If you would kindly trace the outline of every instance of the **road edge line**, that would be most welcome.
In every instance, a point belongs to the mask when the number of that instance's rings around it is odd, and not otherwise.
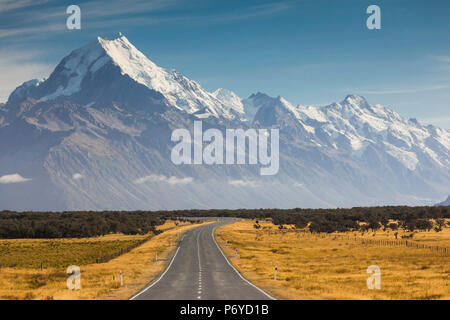
[[[217,226],[214,228],[213,229],[211,234],[214,242],[219,250],[219,251],[225,259],[226,261],[239,276],[242,279],[247,283],[262,293],[270,299],[273,300],[279,300],[277,299],[266,292],[252,283],[244,277],[243,276],[230,262],[218,244],[214,236],[214,233],[218,226]]]
[[[151,283],[146,287],[140,291],[135,295],[130,298],[129,299],[129,300],[133,300],[140,295],[144,293],[151,288],[160,281],[169,270],[172,264],[176,257],[181,246],[181,244],[177,249],[170,263],[166,269],[159,277],[159,278]]]

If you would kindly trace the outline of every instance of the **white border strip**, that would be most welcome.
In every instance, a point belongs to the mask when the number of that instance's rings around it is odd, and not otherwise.
[[[215,241],[214,233],[217,227],[220,227],[218,226],[214,227],[211,234],[212,236],[212,238],[220,252],[223,256],[225,260],[231,267],[240,277],[243,280],[251,286],[253,287],[266,296],[270,299],[273,300],[278,300],[272,296],[256,286],[242,276],[240,272],[230,263],[228,259],[219,246],[216,240]]]
[[[158,279],[153,282],[148,286],[132,297],[128,300],[133,300],[140,295],[144,293],[158,283],[164,276],[169,270],[172,264],[176,257],[181,246],[181,245],[179,246],[169,265],[166,269],[160,276]]]

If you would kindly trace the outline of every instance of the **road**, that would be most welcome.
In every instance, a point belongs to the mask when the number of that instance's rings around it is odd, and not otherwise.
[[[140,292],[130,299],[135,300],[262,300],[273,299],[272,297],[243,278],[232,266],[225,257],[212,235],[216,227],[232,222],[230,220],[223,220],[189,230],[183,237],[177,250],[165,271]]]

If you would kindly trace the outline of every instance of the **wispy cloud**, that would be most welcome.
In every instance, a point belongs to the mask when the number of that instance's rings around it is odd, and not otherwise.
[[[158,182],[167,183],[173,185],[180,185],[192,183],[195,180],[191,177],[186,177],[180,178],[173,176],[168,177],[164,175],[149,175],[135,180],[135,183],[140,184],[148,182]]]
[[[97,12],[93,11],[90,15],[94,21],[89,22],[89,25],[93,27],[101,27],[117,25],[127,26],[131,25],[135,26],[140,25],[142,26],[159,24],[176,23],[208,25],[222,23],[226,23],[241,20],[246,20],[259,17],[272,15],[289,10],[294,5],[291,3],[275,3],[273,4],[259,5],[233,12],[225,13],[202,15],[173,15],[169,17],[130,16],[129,14],[136,13],[141,13],[143,12],[138,10],[126,11],[116,10],[113,8],[105,12]],[[111,20],[107,21],[98,19],[103,16],[118,16]],[[156,10],[163,8],[154,5],[153,9]],[[175,4],[176,0],[171,2]]]
[[[67,3],[63,5],[54,1],[50,7],[37,5],[50,2],[50,0],[33,1],[25,0],[0,2],[0,20],[5,17],[2,13],[16,8],[15,19],[2,20],[9,22],[4,22],[0,31],[0,38],[36,35],[49,32],[66,31],[65,22]],[[79,4],[82,16],[82,26],[90,26],[91,28],[114,25],[114,19],[110,20],[113,17],[127,17],[131,20],[139,17],[132,17],[132,15],[139,15],[152,12],[163,9],[173,7],[180,3],[180,0],[133,0],[124,5],[123,1],[115,0],[102,0],[98,1],[89,1]],[[155,19],[149,19],[154,23]],[[147,19],[142,19],[143,23]]]
[[[79,173],[75,173],[74,175],[73,173],[72,179],[77,180],[79,180],[85,177],[83,175]]]
[[[0,30],[0,38],[10,37],[12,36],[29,35],[34,35],[42,33],[46,33],[54,31],[65,31],[66,29],[65,25],[61,23],[54,23],[56,24],[52,24],[38,25],[33,27],[19,28],[6,29]]]
[[[20,183],[29,181],[32,179],[25,178],[20,175],[21,174],[15,173],[17,174],[5,175],[0,177],[0,184],[5,184]]]
[[[126,6],[122,0],[101,0],[99,1],[94,1],[81,5],[80,5],[82,12],[84,12],[88,18],[100,18],[117,16],[121,16],[129,14],[140,14],[152,12],[173,7],[180,4],[180,0],[140,0],[128,1]]]
[[[82,15],[82,28],[111,28],[117,26],[125,27],[134,26],[143,26],[168,23],[189,23],[204,24],[223,23],[271,15],[287,11],[294,6],[294,2],[284,2],[259,5],[240,9],[235,11],[216,14],[195,15],[189,14],[173,14],[169,16],[153,16],[149,14],[180,7],[184,3],[180,0],[130,0],[125,7],[122,0],[98,0],[79,3]],[[55,5],[54,1],[51,7],[41,6],[35,6],[38,2],[29,0],[13,1],[8,0],[3,7],[5,12],[9,8],[19,9],[34,6],[17,12],[17,18],[10,24],[5,24],[0,31],[0,38],[27,35],[42,34],[46,32],[65,31],[65,20],[67,4],[63,5]],[[43,0],[38,3],[50,2],[50,0]],[[2,11],[0,4],[0,21]]]
[[[246,180],[230,180],[228,183],[231,185],[236,186],[249,187],[256,188],[254,187],[259,187],[260,185],[261,184],[256,181]]]
[[[350,91],[347,90],[346,92],[355,92],[359,94],[371,94],[375,95],[394,94],[406,94],[422,92],[432,91],[450,88],[450,83],[445,83],[447,84],[438,84],[434,85],[422,86],[406,88],[393,88],[376,90],[354,89],[350,89]]]
[[[0,12],[3,12],[12,10],[16,9],[20,9],[32,6],[41,5],[50,1],[51,0],[1,0],[0,3]]]
[[[439,62],[450,63],[450,56],[431,56],[433,59]]]
[[[42,54],[41,52],[31,50],[29,51],[5,50],[0,50],[0,69],[3,75],[0,79],[0,102],[6,101],[9,95],[14,89],[25,81],[35,78],[40,78],[48,76],[54,66],[42,63],[33,62],[34,58]]]
[[[277,2],[275,3],[270,3],[251,7],[238,12],[228,13],[219,15],[212,17],[216,22],[223,22],[239,20],[244,20],[258,17],[262,16],[266,16],[273,15],[278,13],[287,11],[295,5],[294,2]]]
[[[426,118],[422,118],[420,121],[424,123],[442,124],[445,124],[450,125],[450,116],[445,117],[444,115],[444,117]]]

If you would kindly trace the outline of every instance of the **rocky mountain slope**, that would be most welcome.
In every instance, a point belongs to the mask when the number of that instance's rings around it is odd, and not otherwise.
[[[394,204],[432,204],[450,194],[450,131],[431,126],[424,126],[414,119],[406,120],[392,110],[379,105],[370,105],[363,97],[350,95],[340,102],[320,107],[294,105],[280,97],[270,97],[261,92],[244,99],[225,89],[219,89],[212,93],[206,91],[197,83],[174,71],[159,67],[133,46],[124,35],[108,39],[98,38],[84,47],[72,52],[60,62],[48,79],[27,81],[11,93],[7,103],[0,108],[0,209],[32,210],[89,209],[169,209],[192,208],[330,207]],[[275,176],[259,176],[259,165],[174,165],[170,157],[172,147],[171,132],[178,128],[192,129],[194,120],[202,120],[204,128],[217,128],[225,132],[225,128],[278,128],[280,132],[280,170]]]
[[[446,200],[442,202],[436,204],[435,206],[450,206],[450,196],[448,196]]]

